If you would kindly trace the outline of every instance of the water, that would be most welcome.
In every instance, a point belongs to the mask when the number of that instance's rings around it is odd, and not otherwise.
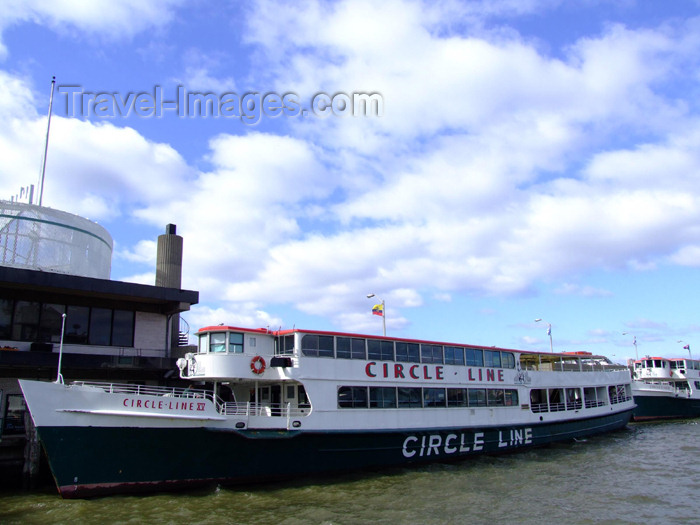
[[[322,525],[383,524],[437,524],[558,523],[575,524],[700,523],[700,420],[631,425],[624,430],[575,442],[503,456],[477,458],[457,463],[313,479],[302,482],[232,488],[214,488],[202,491],[144,496],[117,496],[88,500],[62,500],[52,488],[35,493],[0,493],[0,523],[45,524],[138,523],[161,524],[318,524]],[[190,453],[197,453],[195,445],[189,447]]]

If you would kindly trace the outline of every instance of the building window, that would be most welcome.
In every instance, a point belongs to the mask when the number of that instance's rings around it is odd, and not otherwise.
[[[65,313],[65,306],[58,304],[43,304],[41,308],[41,312],[38,337],[37,340],[43,342],[60,342],[61,332],[63,321],[62,315]]]
[[[88,344],[88,326],[90,309],[88,307],[80,306],[68,306],[67,309],[66,326],[64,338],[64,342],[76,344]]]
[[[20,300],[15,302],[14,319],[12,330],[12,339],[17,340],[34,341],[38,341],[40,308],[40,303]]]
[[[8,394],[6,397],[6,406],[3,421],[2,435],[20,434],[24,435],[25,431],[24,419],[26,412],[26,405],[23,396],[20,394]]]
[[[14,303],[12,299],[0,299],[0,339],[11,339],[12,331],[12,318]]]
[[[107,346],[111,344],[112,326],[112,310],[105,308],[92,308],[90,313],[89,336],[88,338],[89,344],[94,345]]]
[[[121,310],[114,310],[113,320],[112,341],[113,346],[132,347],[134,338],[134,322],[135,316],[133,311]]]

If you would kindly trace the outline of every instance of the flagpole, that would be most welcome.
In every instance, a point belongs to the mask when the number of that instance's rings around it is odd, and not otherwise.
[[[382,300],[382,309],[383,329],[383,336],[386,337],[386,313],[385,302],[386,301]]]
[[[548,326],[547,333],[548,337],[549,335],[550,345],[550,352],[553,353],[553,344],[551,330],[551,323],[550,323],[546,321]],[[539,322],[544,320],[540,318],[538,318],[534,320],[536,321],[534,322]]]
[[[54,93],[55,81],[55,76],[53,76],[51,86],[51,90],[48,114],[47,130],[45,144],[45,149],[42,164],[41,176],[39,188],[39,194],[38,205],[42,207],[45,172],[47,158],[49,138],[50,126],[52,111],[53,97]]]
[[[382,311],[381,314],[383,322],[383,336],[387,337],[386,336],[386,313],[385,302],[382,298],[376,297],[381,300],[381,307]],[[367,294],[366,298],[372,298],[376,296],[374,293]]]

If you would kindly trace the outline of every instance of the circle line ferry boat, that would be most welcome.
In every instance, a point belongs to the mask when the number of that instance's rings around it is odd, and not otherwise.
[[[296,329],[275,331],[212,325],[198,330],[198,350],[177,361],[180,378],[208,386],[201,389],[85,382],[69,384],[19,380],[60,494],[67,498],[136,491],[162,490],[213,483],[232,484],[325,473],[459,459],[477,454],[506,452],[620,429],[629,422],[634,406],[629,369],[589,353],[546,353],[366,335]]]
[[[633,417],[634,421],[643,421],[659,419],[671,419],[700,417],[700,360],[680,358],[668,358],[647,356],[634,362],[632,390],[634,399],[637,406],[634,410]]]

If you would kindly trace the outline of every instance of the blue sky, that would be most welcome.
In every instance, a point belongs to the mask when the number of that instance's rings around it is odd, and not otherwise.
[[[200,291],[200,304],[185,316],[192,327],[222,323],[255,327],[298,327],[380,334],[382,321],[371,313],[370,292],[386,300],[389,335],[525,349],[549,349],[545,323],[551,323],[554,350],[600,352],[619,361],[634,356],[633,336],[640,355],[685,356],[700,336],[696,297],[700,282],[700,2],[691,0],[653,1],[556,0],[276,2],[29,0],[8,0],[0,8],[0,197],[8,199],[39,178],[51,77],[57,79],[43,204],[99,221],[115,238],[112,279],[153,284],[155,269],[155,240],[171,222],[185,239],[183,287]],[[249,97],[261,118],[254,125],[230,113],[180,115],[180,108],[148,112],[148,101],[158,89],[166,102],[176,100],[177,89],[209,95],[219,105]],[[355,94],[375,95],[382,103],[367,115],[348,115],[341,105]],[[321,93],[335,98],[334,114],[315,115],[311,101]],[[67,112],[69,90],[96,103]],[[290,93],[298,103],[288,114],[274,108]],[[113,111],[143,94],[142,110]]]

